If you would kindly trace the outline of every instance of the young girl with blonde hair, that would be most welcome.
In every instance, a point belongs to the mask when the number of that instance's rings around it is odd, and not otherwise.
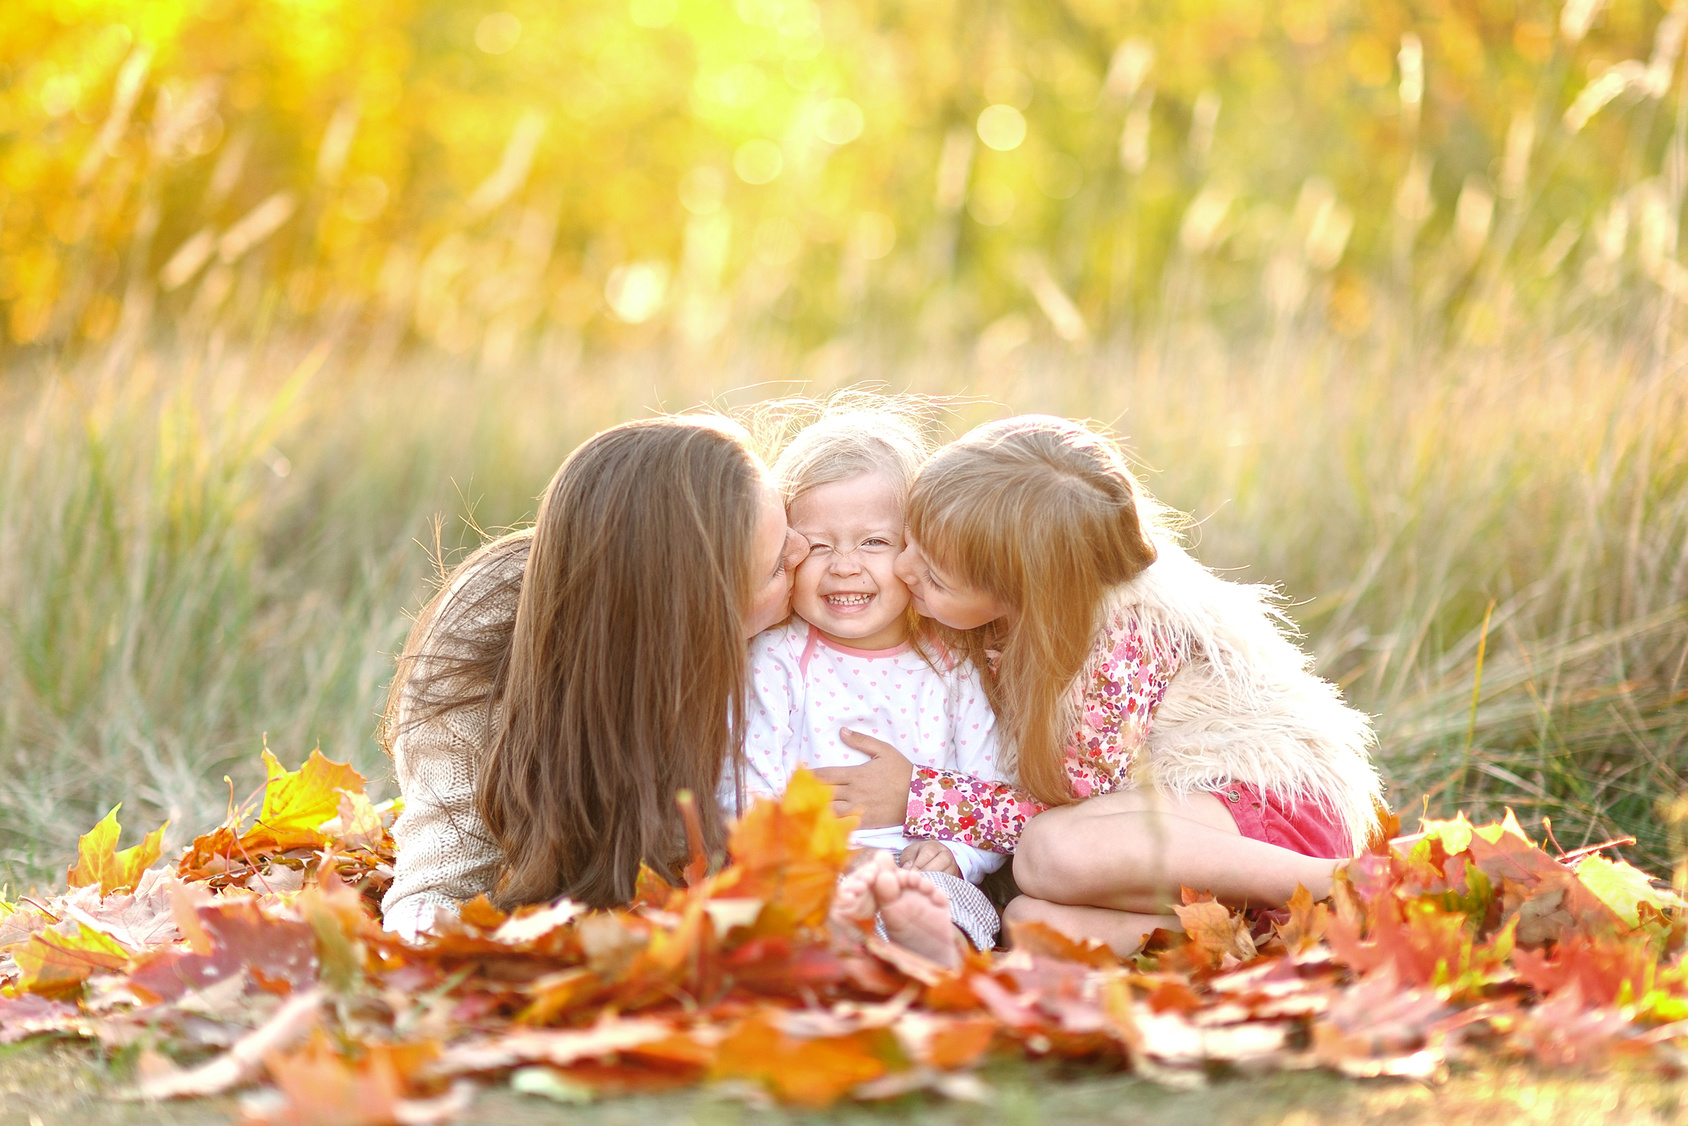
[[[849,744],[873,756],[870,764],[818,772],[838,787],[836,809],[863,813],[863,825],[900,824],[911,838],[948,840],[1015,854],[1013,873],[1022,895],[1009,904],[1007,919],[1039,919],[1075,937],[1096,937],[1127,953],[1154,927],[1178,927],[1169,910],[1183,884],[1233,903],[1284,904],[1299,884],[1326,895],[1338,862],[1359,852],[1375,824],[1381,783],[1369,758],[1370,722],[1313,672],[1267,588],[1223,581],[1183,552],[1160,510],[1138,487],[1119,450],[1103,436],[1066,419],[1027,415],[981,427],[938,453],[923,469],[908,500],[908,544],[896,564],[918,611],[945,626],[944,641],[955,652],[993,665],[987,684],[1018,773],[1018,785],[913,765],[885,742],[853,737]]]
[[[924,767],[997,779],[995,719],[975,665],[936,646],[910,606],[909,590],[892,570],[904,537],[904,501],[928,450],[917,420],[905,416],[897,399],[873,400],[865,410],[858,395],[798,432],[773,467],[792,529],[809,544],[809,553],[796,570],[792,595],[793,619],[756,637],[751,644],[750,701],[745,713],[745,773],[740,797],[779,794],[797,768],[861,762],[861,756],[841,743],[841,729],[850,728],[902,745]],[[957,960],[956,930],[979,948],[992,946],[1001,921],[975,883],[1004,863],[1003,855],[959,841],[912,840],[896,826],[859,830],[853,843],[874,851],[841,882],[834,913],[842,921],[878,919],[888,938],[944,963]]]

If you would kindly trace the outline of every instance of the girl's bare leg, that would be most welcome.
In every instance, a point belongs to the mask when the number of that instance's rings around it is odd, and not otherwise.
[[[1054,904],[1081,905],[1135,913],[1160,914],[1179,901],[1180,885],[1208,893],[1229,904],[1285,904],[1300,884],[1318,898],[1329,894],[1339,861],[1314,858],[1240,835],[1227,808],[1211,793],[1175,797],[1143,789],[1113,793],[1043,813],[1028,822],[1015,853],[1014,878],[1022,893]]]
[[[1173,915],[1153,915],[1050,902],[1022,895],[1009,902],[1003,913],[1005,923],[1036,921],[1043,923],[1066,936],[1078,941],[1093,939],[1104,943],[1122,957],[1135,953],[1148,935],[1158,928],[1174,931],[1182,930],[1179,919]]]

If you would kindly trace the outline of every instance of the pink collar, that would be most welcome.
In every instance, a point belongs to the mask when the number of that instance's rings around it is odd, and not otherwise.
[[[871,650],[848,647],[837,643],[827,638],[812,624],[808,624],[808,632],[805,646],[799,661],[800,672],[806,675],[808,666],[817,648],[823,646],[847,656],[868,659],[886,659],[893,658],[909,651],[912,645],[906,640],[898,646],[885,649]]]

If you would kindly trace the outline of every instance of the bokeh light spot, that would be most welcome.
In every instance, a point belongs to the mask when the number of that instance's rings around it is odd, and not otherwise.
[[[817,115],[817,132],[821,139],[832,145],[846,145],[861,135],[865,124],[863,112],[855,102],[844,98],[833,98],[822,104]]]
[[[987,146],[998,151],[1010,151],[1018,147],[1025,139],[1027,132],[1026,120],[1019,110],[1010,105],[999,103],[988,106],[980,115],[977,124],[978,135]]]
[[[683,206],[690,212],[697,215],[709,215],[719,211],[724,201],[726,186],[726,178],[720,170],[709,166],[700,166],[687,173],[681,180],[679,186],[679,196]]]
[[[379,216],[386,206],[390,194],[386,182],[378,175],[366,174],[355,177],[347,186],[341,208],[349,219],[359,223],[369,222]]]
[[[477,46],[486,53],[496,55],[507,53],[516,46],[522,36],[522,24],[514,14],[507,12],[495,12],[484,17],[477,25],[474,38]]]
[[[42,85],[39,96],[41,107],[48,117],[55,118],[62,116],[75,109],[81,95],[81,84],[75,76],[66,74],[56,74],[46,80]]]
[[[646,260],[624,264],[612,270],[607,280],[605,291],[606,302],[615,316],[631,325],[647,322],[660,311],[667,293],[670,276],[668,265],[660,261]]]
[[[784,157],[779,145],[770,140],[759,138],[742,143],[734,154],[733,164],[736,174],[747,183],[757,185],[769,183],[779,176],[784,166]]]

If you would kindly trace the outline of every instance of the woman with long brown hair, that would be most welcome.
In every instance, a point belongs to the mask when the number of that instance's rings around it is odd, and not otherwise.
[[[714,854],[725,845],[725,816],[709,797],[741,757],[738,714],[746,693],[747,639],[786,617],[796,549],[777,493],[743,429],[720,417],[699,415],[642,420],[600,432],[572,453],[549,483],[534,527],[493,540],[462,563],[418,618],[399,662],[383,727],[406,805],[393,831],[398,848],[394,880],[383,903],[386,927],[407,934],[428,928],[435,914],[483,893],[504,908],[567,896],[593,907],[631,900],[641,863],[676,878],[687,850],[676,794],[696,793],[705,846]]]

